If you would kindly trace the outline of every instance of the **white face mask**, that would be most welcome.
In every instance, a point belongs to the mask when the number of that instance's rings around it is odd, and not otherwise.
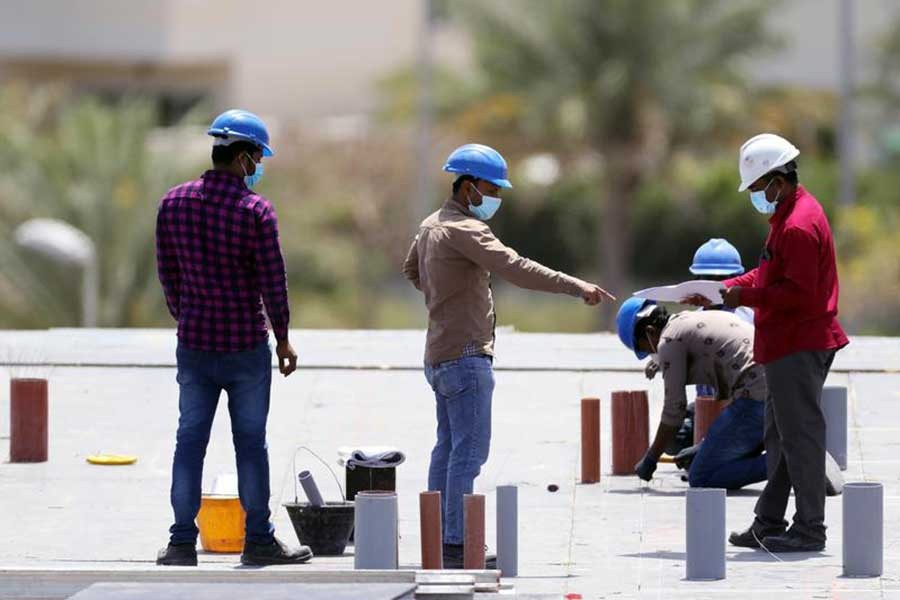
[[[776,210],[781,191],[780,189],[775,200],[771,202],[768,201],[766,195],[766,191],[774,180],[773,178],[763,190],[755,191],[750,191],[750,198],[753,205],[758,212],[768,215],[773,214]]]
[[[482,201],[480,205],[475,206],[469,203],[469,209],[475,217],[483,221],[486,221],[492,218],[499,208],[502,202],[501,198],[485,195],[472,183],[472,189],[481,196]]]

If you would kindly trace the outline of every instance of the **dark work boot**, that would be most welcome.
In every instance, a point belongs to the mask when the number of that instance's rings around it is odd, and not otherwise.
[[[742,532],[732,532],[729,537],[729,543],[737,547],[754,548],[760,548],[760,542],[767,536],[777,536],[783,534],[787,526],[765,527],[755,521],[748,529]]]
[[[300,564],[308,562],[314,555],[308,546],[301,546],[295,550],[290,548],[275,537],[271,544],[257,544],[250,542],[246,542],[241,557],[241,564],[249,566],[261,566],[291,564]]]
[[[464,546],[460,544],[443,544],[443,569],[464,569]],[[496,555],[485,555],[485,570],[496,570]]]
[[[796,552],[820,552],[824,550],[825,546],[825,541],[810,537],[791,528],[791,529],[780,535],[773,535],[765,537],[762,541],[762,545],[769,551],[773,553]]]
[[[175,544],[169,543],[166,548],[161,549],[158,554],[155,564],[165,566],[197,566],[198,563],[195,543],[191,543]]]

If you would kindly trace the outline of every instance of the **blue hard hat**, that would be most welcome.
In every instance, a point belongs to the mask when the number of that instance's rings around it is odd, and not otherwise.
[[[631,297],[622,303],[616,317],[617,331],[619,338],[626,347],[633,351],[638,359],[642,360],[648,356],[648,353],[637,350],[637,341],[635,338],[635,329],[638,322],[643,318],[649,315],[656,306],[656,302],[647,299],[635,297]]]
[[[735,247],[726,240],[713,238],[699,247],[694,256],[690,271],[693,275],[732,276],[742,274],[744,270],[739,252]]]
[[[264,156],[273,156],[274,152],[269,145],[269,133],[263,121],[256,115],[248,111],[239,109],[231,109],[217,116],[212,123],[207,132],[211,136],[250,142],[262,148]]]
[[[470,175],[479,179],[483,179],[503,188],[512,188],[512,184],[508,180],[508,169],[506,161],[499,152],[486,145],[472,143],[461,146],[450,154],[443,168],[444,171],[465,175]]]

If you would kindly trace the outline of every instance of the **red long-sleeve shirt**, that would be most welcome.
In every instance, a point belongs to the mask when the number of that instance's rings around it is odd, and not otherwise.
[[[754,309],[756,333],[754,344],[754,360],[762,365],[796,352],[838,349],[848,344],[848,339],[837,319],[839,288],[833,238],[827,218],[820,204],[803,186],[798,186],[794,197],[782,200],[770,220],[770,231],[757,268],[745,274],[725,281],[726,287],[741,286],[741,303]]]

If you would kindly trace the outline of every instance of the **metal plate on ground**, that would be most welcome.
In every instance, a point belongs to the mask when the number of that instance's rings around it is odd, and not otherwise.
[[[261,600],[413,600],[416,586],[411,584],[339,584],[243,583],[97,583],[69,598],[73,600],[181,600],[188,598],[195,600],[244,600],[248,598]]]

